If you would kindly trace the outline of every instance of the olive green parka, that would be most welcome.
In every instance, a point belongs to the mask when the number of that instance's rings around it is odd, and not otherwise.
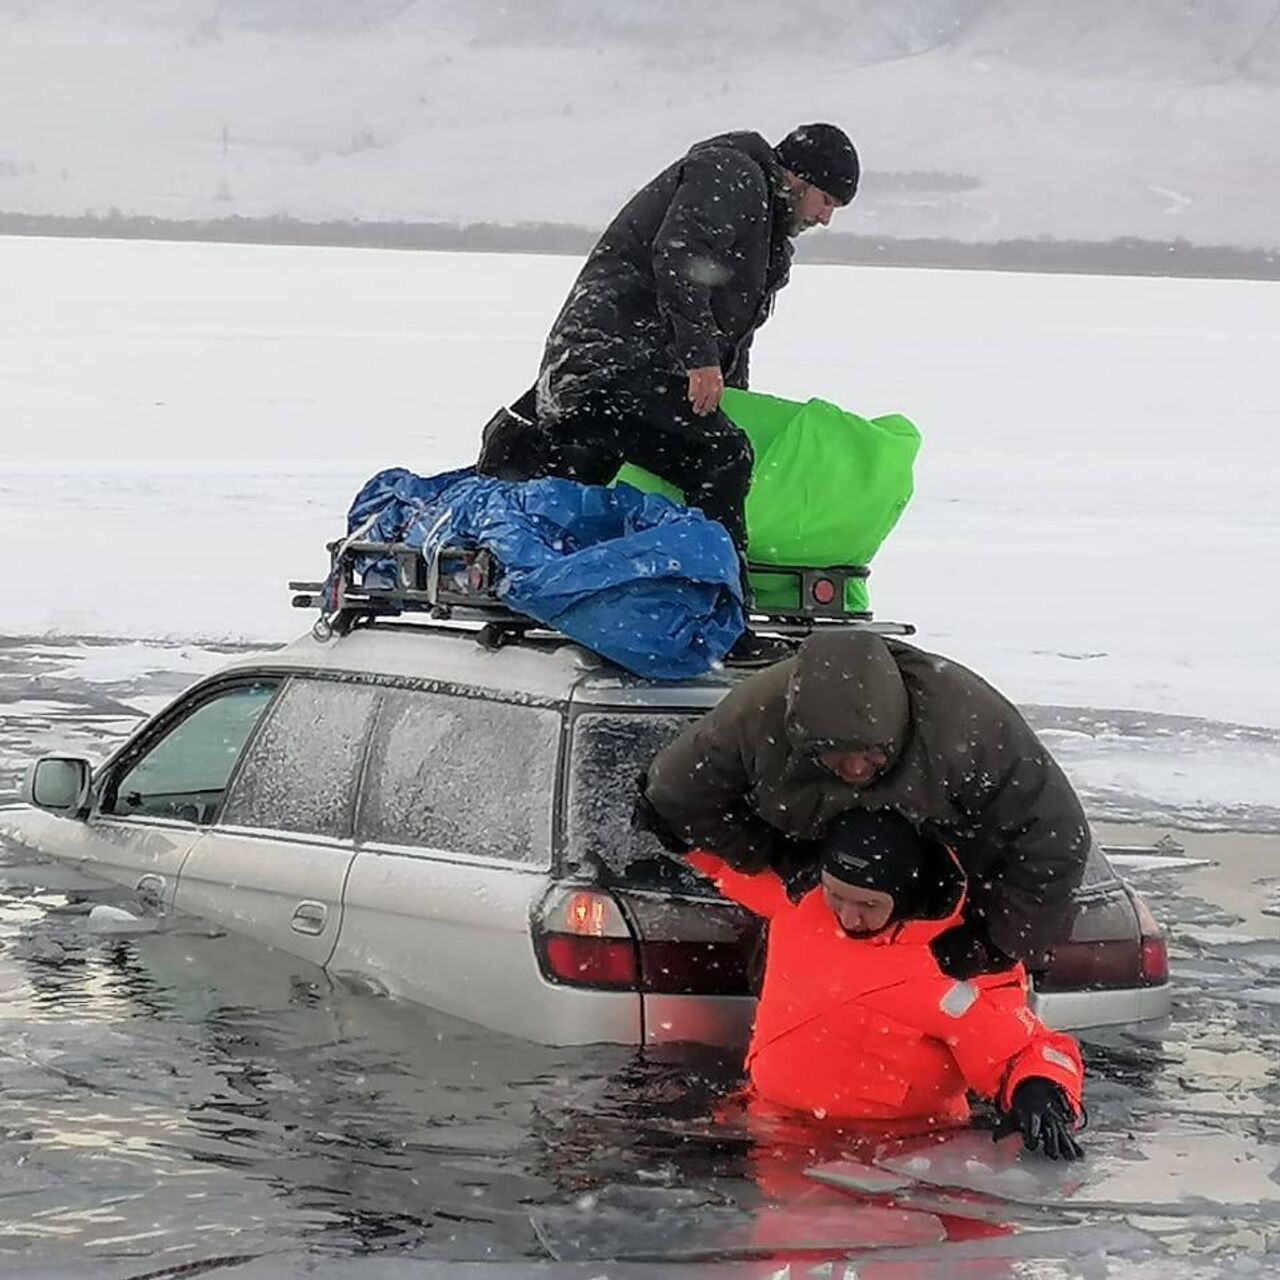
[[[648,769],[646,794],[658,813],[682,839],[713,852],[738,871],[759,871],[773,864],[786,837],[817,839],[836,815],[852,808],[894,809],[951,847],[969,878],[970,896],[965,919],[977,920],[999,950],[1037,969],[1066,933],[1071,894],[1082,880],[1091,837],[1080,801],[1061,769],[1015,707],[975,673],[955,662],[864,630],[814,635],[795,656],[748,678],[657,755]],[[817,760],[821,751],[882,749],[889,762],[868,785],[846,784]]]

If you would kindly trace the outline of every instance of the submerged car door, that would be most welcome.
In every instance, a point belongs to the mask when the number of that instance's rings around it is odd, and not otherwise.
[[[76,843],[53,853],[139,893],[144,898],[165,906],[172,905],[180,866],[222,806],[229,778],[281,682],[272,676],[243,676],[212,682],[193,690],[150,723],[107,764],[95,780],[96,804],[87,823],[65,823],[67,840]]]
[[[379,697],[376,687],[323,677],[290,677],[242,758],[217,823],[191,851],[181,870],[175,906],[309,961],[324,965],[338,935],[343,883],[353,856],[352,828],[357,786]]]
[[[440,691],[385,689],[364,778],[357,821],[358,850],[345,890],[342,929],[329,968],[361,977],[392,993],[512,1034],[537,1036],[541,985],[530,935],[530,911],[547,887],[552,851],[552,817],[563,719],[557,708]]]

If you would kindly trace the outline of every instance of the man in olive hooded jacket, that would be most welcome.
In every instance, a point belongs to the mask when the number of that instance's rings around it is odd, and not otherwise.
[[[820,838],[836,815],[853,808],[894,810],[953,849],[972,888],[963,922],[934,944],[943,968],[957,977],[1006,967],[1012,958],[1038,970],[1067,931],[1070,897],[1082,879],[1091,836],[1079,799],[1058,765],[1014,706],[980,677],[958,663],[865,631],[812,635],[794,656],[742,681],[717,707],[677,736],[649,765],[638,811],[638,820],[682,848],[705,847],[738,871],[752,872],[783,864],[796,842]]]

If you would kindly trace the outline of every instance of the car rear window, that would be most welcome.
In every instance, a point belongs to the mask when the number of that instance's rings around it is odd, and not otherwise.
[[[708,882],[665,854],[654,837],[633,829],[630,822],[637,778],[657,752],[704,712],[627,713],[619,711],[581,714],[574,719],[570,761],[567,839],[570,861],[600,865],[631,887],[710,893]],[[1086,889],[1115,882],[1116,876],[1096,841],[1088,856],[1082,887]]]
[[[658,713],[593,712],[578,715],[573,722],[568,789],[567,849],[571,862],[599,865],[630,887],[714,894],[708,882],[668,855],[652,835],[633,829],[630,823],[638,776],[656,753],[702,713]]]
[[[1101,848],[1095,839],[1090,848],[1086,863],[1084,875],[1081,887],[1087,889],[1101,885],[1115,883],[1117,877]]]

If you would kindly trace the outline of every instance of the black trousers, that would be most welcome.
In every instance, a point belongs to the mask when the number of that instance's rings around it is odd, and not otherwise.
[[[624,461],[638,465],[683,490],[687,504],[700,509],[708,518],[723,524],[745,565],[747,537],[744,505],[751,477],[754,454],[748,437],[720,411],[699,418],[686,403],[675,405],[661,404],[627,412],[612,408],[598,412],[573,414],[543,427],[545,453],[541,474],[592,484],[609,484]]]

